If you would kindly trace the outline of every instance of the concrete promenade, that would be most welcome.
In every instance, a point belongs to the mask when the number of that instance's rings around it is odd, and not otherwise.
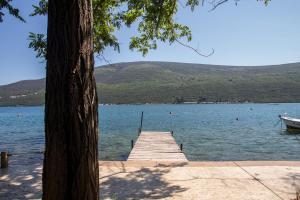
[[[143,161],[100,161],[100,195],[101,199],[168,199],[223,200],[229,199],[238,200],[273,200],[281,199],[290,200],[296,198],[296,193],[300,188],[300,162],[286,161],[247,161],[225,162],[165,162]],[[41,174],[42,168],[41,164],[26,166],[12,165],[7,169],[0,169],[0,199],[37,199],[41,198]]]

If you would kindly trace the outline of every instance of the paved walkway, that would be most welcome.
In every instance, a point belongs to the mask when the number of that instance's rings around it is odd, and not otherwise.
[[[260,162],[255,161],[243,162],[190,162],[186,163],[174,162],[128,161],[124,162],[114,161],[100,161],[100,193],[101,199],[157,199],[216,200],[222,200],[226,199],[237,200],[278,200],[282,199],[289,200],[296,198],[296,191],[300,189],[300,162],[282,162],[278,161]],[[41,164],[28,166],[12,165],[7,169],[0,169],[0,199],[37,199],[41,198]]]
[[[282,200],[280,199],[290,200],[296,198],[296,192],[300,187],[300,162],[191,162],[187,163],[153,162],[102,162],[100,169],[100,191],[101,199],[160,199],[213,200],[224,200],[228,199],[233,200]]]

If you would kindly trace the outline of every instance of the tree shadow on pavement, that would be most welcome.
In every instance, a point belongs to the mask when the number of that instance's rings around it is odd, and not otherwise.
[[[295,198],[291,199],[292,200],[300,200],[300,173],[289,173],[287,176],[290,178],[284,178],[289,185],[290,183],[295,190]]]
[[[151,168],[143,167],[135,171],[128,172],[124,171],[114,175],[105,177],[104,180],[100,181],[100,199],[104,199],[108,198],[113,199],[158,199],[176,196],[183,192],[187,190],[187,189],[180,186],[168,183],[163,177],[165,174],[169,173],[171,169],[170,165],[158,165],[157,167]],[[179,165],[175,165],[175,167]]]
[[[42,195],[42,165],[39,163],[35,164],[29,165],[28,166],[24,165],[10,166],[6,169],[0,169],[0,199],[40,199]]]

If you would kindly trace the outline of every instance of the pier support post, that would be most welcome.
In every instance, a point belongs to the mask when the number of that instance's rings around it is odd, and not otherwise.
[[[1,152],[1,168],[7,168],[8,166],[8,153],[6,152]]]
[[[140,130],[142,130],[143,124],[143,118],[144,112],[142,110],[141,117],[140,126]]]

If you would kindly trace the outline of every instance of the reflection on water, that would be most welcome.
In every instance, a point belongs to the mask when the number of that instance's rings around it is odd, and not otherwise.
[[[118,105],[100,106],[100,141],[99,143],[100,159],[109,160],[126,160],[131,147],[131,139],[136,139],[139,125],[141,112],[144,111],[144,116],[143,129],[146,130],[174,131],[174,135],[178,143],[183,143],[185,153],[189,160],[300,160],[300,135],[288,133],[280,128],[281,124],[278,119],[278,115],[286,112],[290,115],[296,117],[300,117],[300,104],[223,104],[177,105]],[[36,159],[41,160],[44,147],[43,111],[43,107],[22,107],[4,108],[0,108],[0,151],[8,150],[14,154],[25,163]]]

